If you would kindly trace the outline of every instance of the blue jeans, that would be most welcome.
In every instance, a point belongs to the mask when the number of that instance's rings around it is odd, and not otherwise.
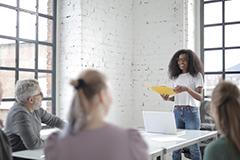
[[[174,109],[174,111],[176,123],[177,128],[182,129],[194,129],[199,130],[200,128],[200,121],[199,108],[190,106],[175,106]],[[192,160],[201,160],[201,157],[200,148],[198,144],[195,144],[188,147],[190,151],[191,157]],[[176,150],[178,151],[174,151],[172,156],[173,160],[181,160],[181,150]]]

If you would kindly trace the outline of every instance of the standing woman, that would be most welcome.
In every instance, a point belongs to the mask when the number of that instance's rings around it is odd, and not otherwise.
[[[169,97],[169,95],[161,95],[164,100],[174,101],[174,111],[176,122],[177,128],[182,129],[191,129],[200,130],[200,116],[199,111],[200,101],[202,101],[203,79],[203,71],[202,64],[200,60],[196,54],[191,50],[183,49],[176,52],[173,56],[169,64],[169,68],[168,70],[170,79],[172,79],[174,84],[176,95]],[[198,143],[189,147],[190,152],[192,160],[200,160],[201,158],[200,149]],[[173,160],[181,160],[181,150],[173,151]]]
[[[222,81],[217,85],[213,91],[212,95],[211,108],[211,112],[216,124],[217,128],[222,135],[219,139],[209,144],[205,150],[204,156],[204,160],[240,160],[240,92],[237,86],[230,82]]]
[[[71,83],[75,90],[75,92],[69,114],[68,122],[68,126],[62,134],[53,134],[48,140],[45,150],[46,160],[98,160],[148,160],[147,146],[138,131],[133,129],[124,129],[108,123],[104,120],[110,108],[112,100],[107,84],[105,76],[101,73],[99,71],[90,69],[91,70],[86,70],[80,74],[79,78]]]

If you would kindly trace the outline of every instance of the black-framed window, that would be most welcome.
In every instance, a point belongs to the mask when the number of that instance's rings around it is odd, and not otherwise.
[[[15,101],[14,96],[15,84],[17,80],[22,79],[33,78],[38,79],[44,96],[42,104],[42,107],[55,114],[56,96],[56,47],[56,0],[0,0],[0,23],[1,21],[0,30],[0,81],[2,82],[4,91],[3,98],[0,107],[0,115],[1,119],[5,119],[8,111]]]
[[[240,5],[240,0],[201,0],[201,51],[201,57],[204,63],[205,81],[204,90],[204,94],[205,98],[210,98],[213,89],[218,82],[222,79],[231,81],[236,84],[240,87],[240,35],[240,18],[240,14],[238,14]]]

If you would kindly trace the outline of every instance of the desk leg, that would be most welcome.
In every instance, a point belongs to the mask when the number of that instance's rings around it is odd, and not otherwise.
[[[153,155],[151,156],[151,160],[162,160],[160,159],[162,158],[158,159],[160,158],[157,158],[161,156]]]
[[[159,155],[160,154],[157,154],[151,155],[151,158],[149,159],[154,160],[166,160],[166,159],[163,153]]]

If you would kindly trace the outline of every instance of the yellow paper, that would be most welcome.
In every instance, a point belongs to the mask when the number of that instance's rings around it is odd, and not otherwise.
[[[150,87],[151,91],[152,89],[153,91],[163,95],[172,95],[177,93],[174,91],[174,88],[166,86],[154,86]]]

